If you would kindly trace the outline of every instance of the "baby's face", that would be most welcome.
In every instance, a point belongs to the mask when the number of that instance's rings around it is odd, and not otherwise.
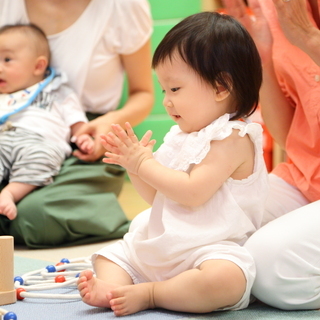
[[[37,60],[36,53],[28,41],[27,37],[17,32],[8,32],[0,35],[0,93],[10,93],[24,89],[31,86],[37,82],[34,72]]]
[[[167,59],[156,67],[155,70],[164,95],[163,104],[167,112],[170,116],[179,126],[182,131],[187,133],[199,131],[210,124],[213,121],[218,118],[226,112],[225,107],[218,107],[216,100],[216,94],[213,87],[200,78],[184,61],[180,56],[174,56],[171,60]]]

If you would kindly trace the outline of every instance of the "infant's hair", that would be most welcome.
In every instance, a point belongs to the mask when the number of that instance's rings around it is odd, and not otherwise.
[[[6,25],[5,25],[0,28],[0,35],[6,33],[15,32],[19,32],[29,38],[31,42],[34,46],[37,55],[44,55],[48,60],[48,64],[50,64],[51,55],[50,50],[49,44],[46,36],[44,32],[39,27],[34,24],[10,24]]]
[[[257,107],[259,100],[259,92],[262,81],[262,69],[260,57],[254,42],[247,30],[231,16],[214,12],[202,12],[187,17],[171,29],[161,41],[154,54],[151,67],[155,68],[167,59],[171,61],[178,55],[199,75],[201,79],[212,85],[213,89],[217,91],[219,85],[227,89],[233,97],[235,113],[231,120],[247,117],[253,113]]]

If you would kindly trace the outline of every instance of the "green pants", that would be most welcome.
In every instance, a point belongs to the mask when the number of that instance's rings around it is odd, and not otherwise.
[[[37,190],[28,195],[18,203],[18,214],[15,220],[11,221],[4,216],[0,215],[0,235],[12,235],[16,243],[26,245],[31,248],[43,248],[91,243],[121,237],[128,231],[129,223],[117,200],[117,196],[121,190],[123,184],[125,171],[119,166],[105,164],[101,162],[91,163],[85,163],[74,157],[70,157],[64,163],[59,174],[55,179],[53,183]]]

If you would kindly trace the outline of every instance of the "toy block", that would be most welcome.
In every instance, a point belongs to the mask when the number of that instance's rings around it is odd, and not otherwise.
[[[0,305],[12,304],[16,302],[16,292],[14,288],[14,244],[12,236],[0,236]]]

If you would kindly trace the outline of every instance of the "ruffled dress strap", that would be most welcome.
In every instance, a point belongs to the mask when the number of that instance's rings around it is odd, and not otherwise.
[[[260,126],[253,123],[248,124],[248,123],[240,121],[230,121],[231,114],[225,114],[198,132],[186,133],[181,130],[178,125],[173,126],[164,138],[164,142],[154,154],[156,160],[170,168],[181,171],[187,171],[191,163],[192,164],[199,164],[206,156],[210,149],[210,142],[213,140],[222,140],[231,135],[234,129],[239,129],[239,135],[242,136],[249,134],[256,137],[259,130],[261,131]]]

